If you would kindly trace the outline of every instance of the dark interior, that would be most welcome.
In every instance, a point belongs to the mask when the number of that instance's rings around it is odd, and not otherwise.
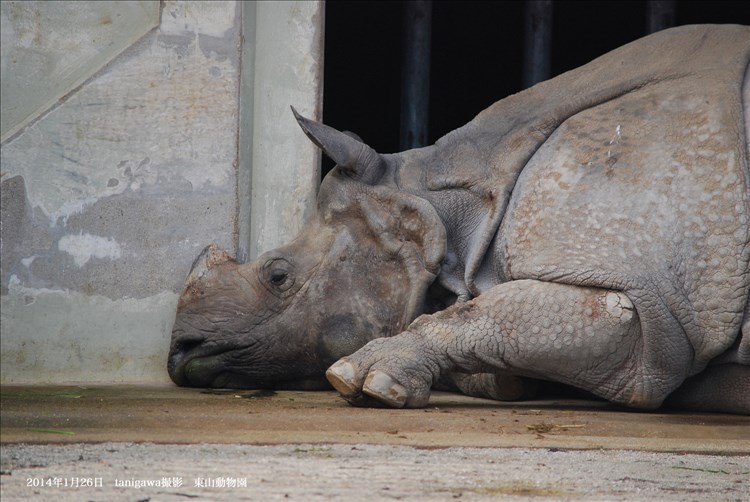
[[[326,4],[325,39],[324,121],[337,129],[354,131],[380,153],[399,152],[399,132],[401,61],[404,27],[404,2],[328,0]],[[433,2],[430,106],[429,111],[429,143],[467,122],[490,104],[521,89],[524,1],[441,1],[437,0]],[[579,66],[619,46],[646,35],[647,23],[647,2],[643,0],[555,1],[553,8],[551,63],[552,76]],[[742,1],[704,1],[676,0],[675,5],[675,24],[718,23],[750,24],[750,6]],[[324,159],[324,175],[333,165],[329,159]]]

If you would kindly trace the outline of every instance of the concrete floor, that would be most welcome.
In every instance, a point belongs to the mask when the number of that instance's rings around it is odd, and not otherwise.
[[[335,392],[202,390],[173,387],[122,386],[12,387],[3,387],[0,397],[0,416],[2,420],[1,443],[69,443],[74,442],[235,443],[253,444],[308,443],[351,443],[396,444],[426,447],[468,446],[569,448],[578,449],[621,449],[700,453],[750,453],[750,417],[678,412],[637,412],[615,407],[602,402],[581,400],[533,401],[522,403],[504,403],[445,393],[435,393],[427,409],[403,410],[354,408],[341,400]]]
[[[261,472],[269,479],[240,492],[194,487],[192,479],[180,490],[150,492],[146,498],[138,489],[109,484],[87,495],[87,500],[178,500],[194,496],[208,500],[265,500],[283,494],[301,499],[351,499],[358,486],[345,476],[337,482],[318,483],[340,469],[357,469],[364,486],[382,479],[368,475],[375,465],[390,472],[391,491],[373,493],[373,499],[403,498],[419,500],[480,499],[499,494],[544,499],[640,500],[646,497],[673,500],[750,500],[750,417],[663,411],[645,413],[625,410],[598,401],[556,400],[504,403],[435,392],[428,408],[419,410],[362,409],[350,407],[333,392],[210,391],[163,386],[69,386],[61,387],[3,387],[0,399],[3,500],[47,500],[52,493],[58,500],[80,500],[81,492],[28,487],[39,476],[60,476],[63,470],[85,466],[93,474],[107,466],[104,481],[117,463],[118,475],[154,476],[158,464],[159,475],[214,471],[234,465],[226,460],[240,454],[252,473],[251,486]],[[464,459],[456,465],[429,475],[412,466],[414,461],[439,464],[444,456]],[[303,475],[293,487],[272,474],[296,467],[303,473],[323,469],[314,480]],[[522,466],[501,475],[488,458]],[[468,465],[475,478],[470,491],[465,483]],[[319,498],[308,491],[317,484]],[[571,478],[564,486],[554,481]],[[685,476],[693,483],[686,489]],[[549,463],[555,457],[566,461]]]

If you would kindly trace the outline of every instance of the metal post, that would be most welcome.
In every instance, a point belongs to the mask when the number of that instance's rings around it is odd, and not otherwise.
[[[416,0],[405,2],[405,34],[404,55],[402,71],[400,138],[400,149],[404,150],[421,147],[427,145],[428,139],[428,127],[430,80],[431,35],[432,5],[432,0]]]
[[[671,27],[675,25],[675,12],[676,8],[674,0],[649,0],[647,3],[647,29],[648,33],[653,33]]]
[[[553,5],[552,0],[527,0],[525,4],[524,21],[524,53],[523,84],[524,88],[530,87],[537,83],[550,78],[551,42],[551,36]]]

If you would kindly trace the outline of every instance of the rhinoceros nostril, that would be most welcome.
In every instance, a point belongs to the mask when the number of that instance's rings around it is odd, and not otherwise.
[[[188,354],[198,347],[204,342],[204,338],[185,338],[181,339],[173,340],[171,349],[170,349],[168,361],[169,369],[170,373],[180,365],[185,359]]]
[[[194,349],[198,347],[203,343],[204,339],[188,339],[190,340],[179,341],[175,344],[175,348],[173,349],[173,353],[178,353],[181,355],[185,355],[189,353]]]

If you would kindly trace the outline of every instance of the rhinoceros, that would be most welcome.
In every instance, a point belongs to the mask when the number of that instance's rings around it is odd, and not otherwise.
[[[499,101],[431,146],[393,154],[380,154],[355,136],[295,114],[302,131],[338,165],[321,182],[314,216],[294,241],[243,265],[212,245],[194,263],[178,305],[168,364],[169,373],[176,384],[203,387],[320,389],[329,383],[353,404],[421,407],[427,404],[431,388],[453,388],[471,395],[506,400],[528,397],[537,381],[550,381],[582,389],[615,403],[646,410],[668,405],[697,410],[750,414],[750,175],[748,169],[748,122],[750,118],[750,26],[685,26],[653,34],[617,49],[584,66]]]

